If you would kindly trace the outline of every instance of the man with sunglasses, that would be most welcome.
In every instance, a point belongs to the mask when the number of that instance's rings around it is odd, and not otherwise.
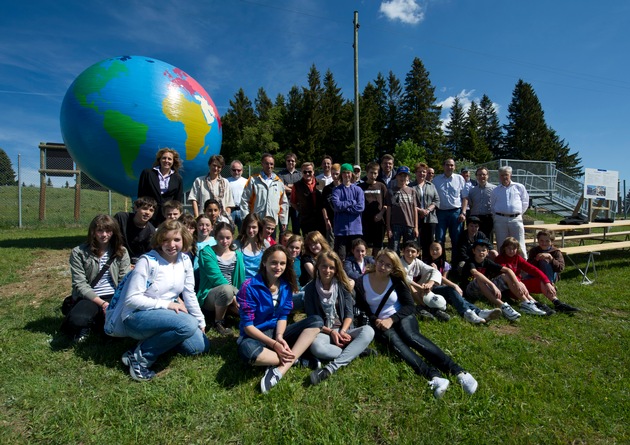
[[[318,231],[325,236],[326,232],[326,227],[322,211],[324,204],[321,191],[317,187],[317,181],[314,174],[314,164],[311,162],[304,162],[301,167],[301,180],[294,183],[293,186],[290,201],[291,207],[297,211],[300,227],[304,236],[313,231]],[[292,231],[297,234],[295,229]]]

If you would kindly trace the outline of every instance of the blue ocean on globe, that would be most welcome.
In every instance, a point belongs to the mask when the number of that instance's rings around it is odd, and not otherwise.
[[[181,172],[185,189],[190,188],[195,178],[208,172],[207,158],[220,152],[222,134],[220,117],[213,101],[201,85],[184,71],[160,60],[139,56],[122,56],[104,60],[88,68],[77,77],[67,91],[61,107],[60,122],[63,139],[78,168],[105,187],[127,196],[135,196],[141,171],[152,166],[158,150],[165,147],[173,148],[179,153],[183,164]]]

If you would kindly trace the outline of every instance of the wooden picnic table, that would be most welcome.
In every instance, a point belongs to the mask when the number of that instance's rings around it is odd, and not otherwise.
[[[619,227],[630,227],[630,219],[626,220],[616,220],[613,222],[595,222],[573,225],[551,224],[528,224],[523,226],[526,231],[531,230],[536,232],[543,229],[554,231],[557,234],[561,234],[561,243],[560,248],[565,247],[565,236],[567,232],[579,230],[588,230],[589,232],[593,229],[602,228],[604,229],[604,234],[614,234],[611,229]],[[600,235],[601,238],[601,234],[593,234],[596,235]]]

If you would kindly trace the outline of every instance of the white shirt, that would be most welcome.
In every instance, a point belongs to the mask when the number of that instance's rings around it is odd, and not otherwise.
[[[512,181],[507,187],[501,184],[494,188],[491,195],[491,207],[493,213],[514,214],[523,214],[527,210],[529,203],[529,195],[524,185]]]
[[[327,176],[323,173],[320,174],[316,176],[316,178],[319,181],[323,181],[324,185],[324,186],[328,185],[333,182],[332,174]]]
[[[237,179],[233,177],[227,178],[232,193],[233,199],[237,206],[240,203],[242,194],[246,183],[247,183],[247,179],[241,176]]]
[[[372,313],[375,313],[379,306],[385,294],[392,285],[391,278],[389,281],[384,292],[377,294],[372,288],[369,281],[369,275],[362,275],[363,283],[365,291],[365,295],[366,301],[370,307]],[[401,306],[398,300],[396,291],[394,289],[389,296],[387,301],[378,316],[378,319],[387,319],[396,313]]]

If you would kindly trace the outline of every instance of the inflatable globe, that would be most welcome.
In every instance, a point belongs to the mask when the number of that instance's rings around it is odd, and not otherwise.
[[[105,187],[127,196],[136,197],[139,176],[143,169],[152,167],[157,152],[160,148],[169,147],[175,149],[180,155],[183,165],[181,172],[185,189],[190,188],[195,178],[208,172],[208,157],[219,153],[222,136],[220,117],[212,100],[200,84],[182,70],[159,60],[138,56],[124,56],[104,60],[88,68],[76,78],[66,93],[61,107],[60,122],[63,139],[78,168]]]

